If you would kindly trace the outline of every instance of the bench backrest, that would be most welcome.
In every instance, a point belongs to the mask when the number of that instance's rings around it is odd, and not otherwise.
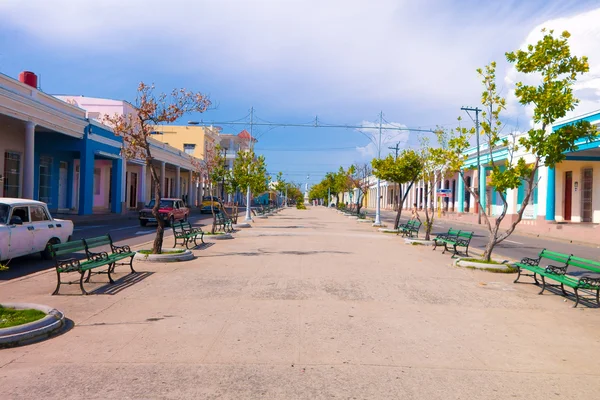
[[[182,231],[184,230],[184,223],[182,222],[176,222],[172,224],[172,228],[173,232]]]
[[[109,234],[106,234],[101,236],[83,239],[88,249],[107,245],[110,245],[112,242],[111,238]]]
[[[541,261],[542,257],[543,259],[547,259],[558,262],[563,264],[567,264],[567,263],[572,256],[571,254],[567,254],[555,252],[544,249],[540,252],[539,257]]]
[[[449,236],[457,236],[459,235],[461,231],[459,230],[457,230],[450,228],[447,234]]]
[[[600,273],[600,261],[593,260],[589,259],[586,259],[574,256],[571,256],[567,262],[569,266],[573,266],[593,272]]]
[[[457,236],[463,238],[471,239],[474,233],[475,232],[459,231]]]
[[[69,254],[80,251],[85,250],[86,246],[83,240],[76,240],[68,242],[59,244],[50,244],[50,250],[53,257],[54,258],[62,255]]]

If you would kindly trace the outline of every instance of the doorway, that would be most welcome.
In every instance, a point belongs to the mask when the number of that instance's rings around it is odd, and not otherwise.
[[[129,207],[132,208],[136,208],[137,206],[137,182],[138,174],[133,172],[132,171],[131,176],[129,188]]]
[[[593,176],[593,168],[587,168],[583,170],[582,189],[582,222],[592,222],[592,212],[593,214],[592,205]]]
[[[566,171],[565,174],[565,178],[564,201],[564,213],[563,213],[565,221],[571,221],[572,213],[572,191],[573,187],[572,176],[572,171]]]
[[[59,168],[59,180],[58,203],[58,209],[67,209],[67,191],[68,185],[67,187],[68,175],[68,163],[61,161]]]

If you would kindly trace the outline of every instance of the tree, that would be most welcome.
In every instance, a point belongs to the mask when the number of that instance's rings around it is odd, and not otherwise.
[[[267,173],[265,159],[263,155],[256,157],[256,156],[253,150],[239,150],[234,162],[233,171],[233,178],[240,187],[249,187],[251,192],[253,195],[264,192],[268,190],[268,183],[270,179]]]
[[[317,200],[321,199],[325,200],[328,196],[329,189],[328,182],[327,178],[324,178],[322,181],[315,185],[312,185],[309,192],[309,199],[312,200]],[[328,205],[327,202],[326,205]],[[302,193],[301,196],[302,198]]]
[[[373,174],[380,179],[406,186],[402,199],[403,203],[414,183],[418,180],[421,175],[422,169],[422,160],[419,154],[413,150],[404,150],[398,158],[396,158],[390,154],[384,159],[372,159]],[[402,211],[402,207],[398,207],[397,213],[394,225],[394,229],[398,229]]]
[[[208,143],[205,150],[204,160],[198,164],[198,171],[203,181],[209,185],[209,193],[211,209],[211,213],[213,217],[213,223],[211,231],[214,234],[216,230],[216,219],[214,205],[212,199],[215,195],[215,191],[219,182],[222,182],[227,173],[225,166],[225,158],[222,152],[220,145],[212,143]]]
[[[363,199],[367,194],[370,188],[369,178],[372,174],[372,170],[371,166],[367,162],[362,164],[356,164],[352,166],[352,174],[350,178],[352,183],[352,187],[358,189],[358,194],[356,199],[357,213],[359,214],[361,209],[363,205]]]
[[[482,131],[487,147],[491,170],[490,185],[498,194],[502,202],[502,212],[493,220],[483,208],[480,196],[472,188],[468,188],[478,203],[486,225],[490,233],[483,257],[489,261],[495,246],[509,237],[521,221],[526,207],[538,183],[536,176],[541,165],[551,168],[565,159],[565,153],[577,149],[576,143],[582,140],[593,140],[598,134],[587,121],[568,125],[552,131],[552,124],[557,120],[566,116],[567,112],[574,110],[579,101],[573,94],[573,87],[578,76],[589,71],[588,58],[572,56],[568,42],[570,34],[566,31],[556,38],[553,31],[542,30],[544,36],[535,45],[529,44],[526,50],[506,53],[507,61],[514,64],[517,71],[529,75],[529,79],[539,81],[537,86],[517,82],[515,94],[523,106],[533,106],[533,127],[523,134],[500,138],[501,125],[500,113],[505,107],[505,100],[498,93],[495,81],[496,62],[493,62],[483,69],[477,69],[485,89],[482,94],[483,116]],[[472,132],[459,127],[457,135],[449,142],[454,154],[452,159],[453,169],[459,172],[464,182],[465,150],[469,147],[468,140]],[[508,211],[507,191],[516,189],[525,184],[524,196],[515,219],[510,223],[507,229],[501,230],[500,226]],[[494,150],[499,146],[504,146],[508,151],[508,157],[503,160],[494,159]],[[527,162],[525,157],[515,157],[522,148],[528,154],[531,161]]]
[[[286,182],[284,181],[282,172],[281,171],[277,174],[276,178],[276,182],[274,186],[274,190],[280,195],[285,191],[286,187]]]
[[[303,201],[303,195],[299,188],[299,185],[296,184],[292,182],[286,182],[286,187],[288,199],[290,199],[295,203],[302,203]]]
[[[450,167],[449,157],[453,154],[449,147],[448,143],[451,138],[448,132],[443,129],[439,128],[434,131],[438,147],[432,147],[428,138],[425,137],[421,139],[421,146],[420,157],[422,164],[422,168],[421,177],[425,185],[424,201],[425,219],[423,224],[425,229],[425,240],[430,240],[431,230],[432,230],[435,217],[433,210],[433,202],[436,201],[436,183],[441,181],[453,171]]]
[[[155,189],[154,196],[154,205],[152,212],[158,223],[156,234],[152,250],[152,254],[160,254],[162,250],[165,223],[159,214],[159,208],[162,195],[162,182],[152,162],[153,160],[149,139],[154,130],[154,126],[167,123],[172,123],[186,114],[192,112],[205,112],[211,103],[208,97],[198,92],[191,92],[184,89],[174,90],[168,95],[163,93],[158,95],[154,93],[155,85],[148,85],[143,82],[139,84],[133,113],[109,116],[104,116],[104,120],[112,127],[116,135],[123,137],[123,145],[122,152],[127,159],[137,159],[143,161],[149,169]]]

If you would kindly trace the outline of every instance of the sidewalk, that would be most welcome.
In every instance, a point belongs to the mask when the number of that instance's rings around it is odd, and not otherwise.
[[[20,348],[0,350],[0,382],[3,398],[12,399],[134,399],[256,399],[499,399],[595,398],[600,387],[600,343],[597,339],[600,309],[589,308],[571,309],[572,302],[554,294],[537,295],[538,288],[528,284],[513,284],[514,276],[451,267],[450,257],[425,247],[405,245],[398,236],[384,234],[321,206],[305,210],[287,209],[269,219],[257,219],[252,228],[235,233],[235,238],[195,251],[197,259],[184,263],[156,264],[136,262],[137,277],[126,275],[127,267],[116,268],[122,290],[81,297],[75,284],[60,290],[73,295],[50,296],[57,279],[52,271],[0,285],[0,300],[42,303],[61,309],[75,324],[71,330],[47,341]],[[107,276],[96,276],[91,278],[101,288]]]

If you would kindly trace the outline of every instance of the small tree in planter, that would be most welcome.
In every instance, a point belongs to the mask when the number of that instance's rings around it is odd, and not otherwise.
[[[356,200],[356,207],[357,213],[360,217],[360,211],[363,205],[362,203],[370,188],[369,177],[372,173],[372,169],[370,165],[366,163],[353,165],[352,169],[352,173],[351,177],[352,187],[358,189],[358,192]]]
[[[239,150],[234,163],[232,175],[236,183],[241,187],[249,187],[252,195],[265,192],[268,188],[268,183],[270,179],[267,173],[265,159],[263,155],[256,157],[256,156],[253,150]],[[250,207],[250,203],[246,206]]]
[[[405,185],[406,188],[401,200],[402,205],[413,185],[419,178],[423,170],[423,161],[418,153],[413,150],[404,150],[399,157],[396,158],[390,154],[384,159],[372,159],[373,172],[375,176],[381,179],[401,185]],[[394,230],[398,229],[402,211],[402,207],[398,207],[397,213],[394,225]]]
[[[482,206],[479,194],[465,184],[479,206],[482,216],[489,231],[489,239],[484,251],[483,260],[490,262],[494,247],[510,236],[522,219],[526,207],[538,183],[536,176],[540,166],[544,165],[551,168],[565,159],[566,153],[577,149],[575,144],[583,140],[594,140],[597,134],[594,128],[586,121],[568,125],[554,131],[548,131],[555,121],[566,116],[566,112],[574,110],[579,101],[573,95],[573,89],[577,76],[587,72],[589,68],[587,57],[579,58],[571,54],[568,42],[570,35],[566,30],[559,37],[555,37],[553,31],[542,30],[544,36],[534,45],[529,45],[526,51],[520,50],[506,54],[507,61],[515,64],[517,70],[539,80],[538,86],[527,85],[521,82],[517,83],[515,93],[521,104],[533,106],[533,117],[534,127],[520,137],[501,138],[500,112],[505,108],[505,100],[498,93],[495,81],[496,62],[493,62],[483,69],[477,69],[485,89],[482,95],[483,114],[482,135],[487,146],[491,170],[490,185],[498,194],[502,202],[502,211],[494,220]],[[463,169],[466,159],[464,152],[469,146],[468,141],[474,131],[458,128],[456,137],[449,142],[454,154],[452,169],[458,172],[465,183]],[[525,193],[516,217],[505,230],[501,230],[500,226],[508,211],[507,190],[518,188],[525,183]],[[499,164],[494,159],[494,150],[499,146],[506,147],[509,156]],[[528,164],[523,156],[515,160],[515,155],[522,147],[534,160]]]
[[[155,126],[168,123],[172,123],[186,114],[192,112],[205,112],[209,107],[211,103],[208,97],[198,92],[191,92],[184,89],[174,90],[169,94],[164,94],[155,95],[154,90],[154,85],[148,85],[143,82],[139,84],[133,113],[110,116],[106,115],[103,120],[113,128],[115,134],[122,137],[124,142],[122,152],[127,159],[135,159],[142,160],[150,170],[152,180],[155,188],[154,195],[154,206],[151,212],[157,221],[157,230],[152,249],[152,254],[160,254],[162,250],[165,223],[159,215],[159,208],[162,195],[162,183],[159,175],[152,162],[153,158],[149,140]]]
[[[282,172],[279,172],[276,177],[276,183],[274,187],[274,190],[280,195],[285,191],[286,187],[286,182],[284,181]]]
[[[217,183],[222,181],[227,172],[225,166],[225,159],[222,153],[220,146],[212,143],[208,143],[205,152],[204,160],[198,165],[198,171],[204,182],[209,184],[209,196],[211,200],[211,213],[213,217],[213,224],[211,229],[211,233],[214,234],[216,229],[216,218],[214,206],[212,199],[216,196],[214,192],[216,189]]]

